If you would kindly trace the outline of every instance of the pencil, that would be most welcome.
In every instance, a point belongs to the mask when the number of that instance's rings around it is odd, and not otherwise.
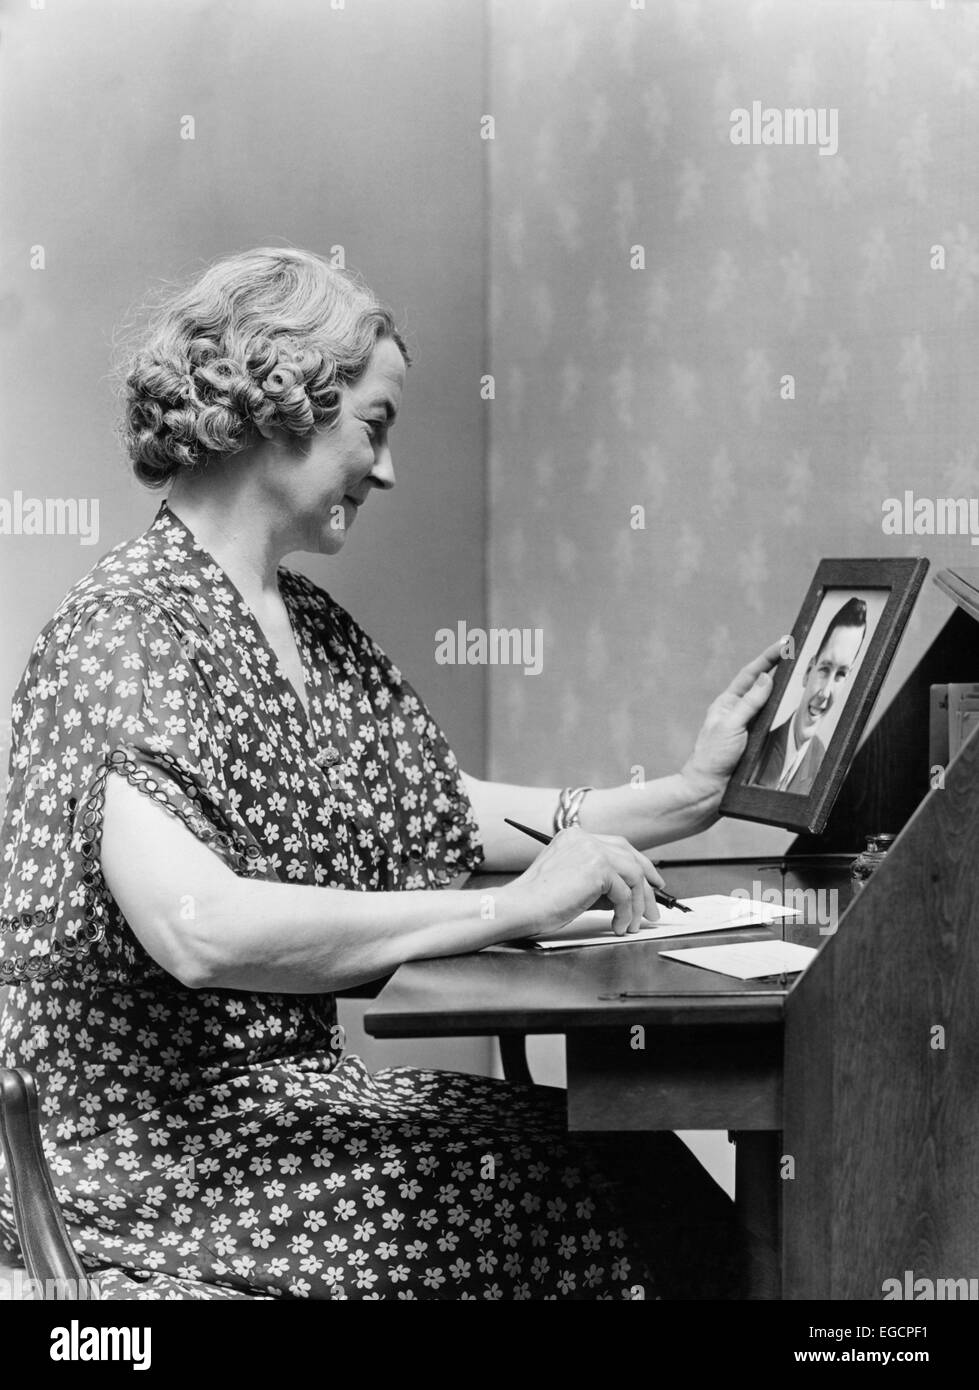
[[[654,887],[653,891],[655,899],[659,904],[668,908],[674,908],[686,913],[692,910],[672,895]],[[553,837],[517,822],[504,816],[504,822],[544,845],[549,844]]]

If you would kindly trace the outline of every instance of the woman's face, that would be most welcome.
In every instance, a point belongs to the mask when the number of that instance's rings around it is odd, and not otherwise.
[[[395,480],[388,433],[401,404],[406,370],[401,352],[392,338],[379,339],[360,380],[342,391],[340,416],[333,425],[312,435],[286,441],[285,456],[277,460],[267,478],[293,521],[297,548],[327,554],[339,552],[358,511],[374,488],[392,488]]]

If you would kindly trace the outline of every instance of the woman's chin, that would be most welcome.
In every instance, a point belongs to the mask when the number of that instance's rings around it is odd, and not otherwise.
[[[320,553],[329,554],[336,554],[343,548],[347,535],[346,529],[339,529],[327,526],[323,531],[317,548]]]
[[[326,516],[319,525],[316,548],[320,553],[331,554],[336,553],[342,548],[347,537],[350,525],[356,514],[356,510],[351,504],[344,504],[342,516],[334,512]]]

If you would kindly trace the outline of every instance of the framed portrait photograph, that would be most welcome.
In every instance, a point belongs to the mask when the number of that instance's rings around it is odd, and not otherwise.
[[[929,565],[925,558],[821,560],[776,669],[772,694],[751,728],[746,749],[730,781],[720,808],[720,814],[815,834],[823,831],[898,645]]]

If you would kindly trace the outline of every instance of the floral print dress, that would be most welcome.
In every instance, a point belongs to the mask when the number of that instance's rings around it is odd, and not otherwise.
[[[0,1063],[30,1068],[39,1082],[48,1159],[72,1239],[104,1298],[319,1298],[480,1299],[673,1297],[687,1280],[703,1235],[671,1226],[671,1210],[706,1211],[720,1194],[670,1135],[650,1138],[633,1154],[633,1191],[663,1194],[643,1216],[631,1201],[622,1144],[567,1135],[561,1093],[454,1073],[395,1068],[374,1073],[345,1049],[334,997],[187,989],[147,956],[101,879],[99,841],[106,778],[119,774],[177,818],[240,876],[364,891],[436,889],[475,869],[483,859],[477,829],[454,756],[419,696],[348,614],[310,580],[281,568],[279,585],[297,637],[309,698],[309,718],[239,591],[164,502],[145,534],[112,550],[72,589],[38,638],[13,703],[10,781],[2,848],[0,984],[8,985],[0,1029]],[[0,1247],[17,1254],[10,1199],[0,1183]]]

